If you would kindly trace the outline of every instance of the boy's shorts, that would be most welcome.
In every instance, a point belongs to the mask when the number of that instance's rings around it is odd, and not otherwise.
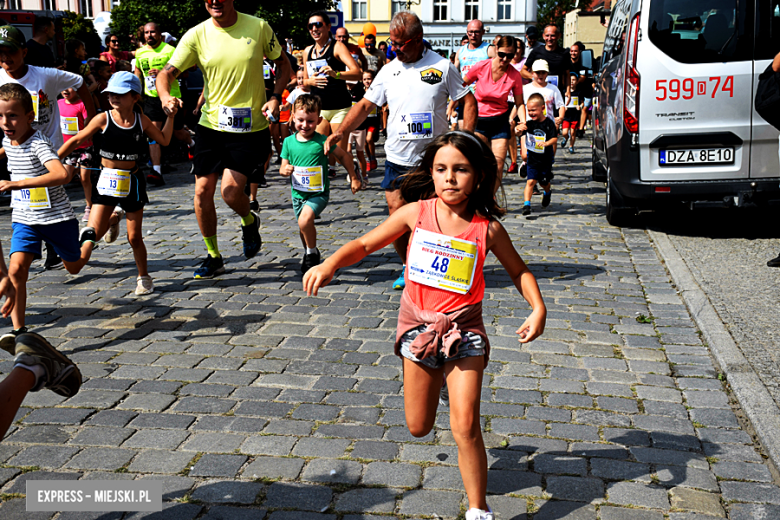
[[[307,199],[301,199],[293,197],[292,200],[293,208],[297,219],[299,218],[304,206],[309,206],[314,211],[315,217],[319,217],[322,212],[327,206],[329,199],[329,194],[321,194],[310,197]]]
[[[75,218],[64,221],[51,224],[31,225],[20,223],[12,223],[12,235],[10,256],[17,252],[29,253],[33,254],[35,259],[41,258],[42,241],[52,245],[59,257],[68,262],[78,261],[81,255],[80,251],[78,222]]]
[[[381,184],[382,188],[390,191],[399,190],[401,182],[397,180],[401,176],[411,171],[413,167],[398,165],[386,160],[385,165],[385,173],[384,178]]]
[[[365,150],[367,133],[366,129],[361,130],[356,130],[351,132],[349,136],[349,143],[355,143],[354,150],[362,152]]]
[[[562,123],[562,128],[565,129],[569,128],[573,130],[576,130],[579,124],[579,121],[570,121],[564,120]]]
[[[464,333],[463,338],[460,343],[456,354],[452,357],[447,357],[443,351],[439,352],[437,356],[430,356],[423,359],[416,358],[409,348],[416,337],[427,329],[427,325],[422,325],[405,333],[401,339],[401,355],[406,358],[434,369],[444,367],[445,363],[468,357],[481,356],[485,355],[485,347],[483,338],[477,334],[469,332]]]
[[[116,197],[99,194],[97,187],[101,171],[91,171],[92,189],[92,204],[114,207],[119,206],[127,213],[133,213],[142,209],[149,201],[146,189],[146,181],[144,173],[137,168],[130,173],[130,189],[127,197]]]
[[[528,163],[527,166],[527,180],[537,180],[537,182],[543,185],[548,184],[554,177],[551,166],[547,167],[542,167]]]

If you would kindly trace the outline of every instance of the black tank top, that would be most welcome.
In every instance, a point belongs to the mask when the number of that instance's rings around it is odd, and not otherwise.
[[[148,153],[148,143],[143,131],[140,111],[134,110],[135,121],[132,127],[128,128],[121,127],[114,122],[112,115],[112,111],[107,111],[107,122],[106,127],[100,136],[98,144],[100,151],[100,156],[104,158],[120,161],[137,161]]]
[[[351,96],[349,92],[345,81],[328,77],[326,88],[311,87],[311,94],[317,95],[322,99],[322,110],[338,110],[351,107]],[[321,62],[324,61],[335,71],[346,72],[346,65],[334,56],[334,47],[336,43],[333,39],[330,39],[324,54],[315,59],[313,56],[316,44],[312,46],[307,57],[308,74],[310,78],[314,77],[317,70],[322,67]]]

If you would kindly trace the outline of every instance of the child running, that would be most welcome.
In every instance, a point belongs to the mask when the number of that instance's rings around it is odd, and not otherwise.
[[[545,114],[550,120],[554,122],[556,129],[560,127],[565,113],[565,106],[564,101],[558,88],[554,86],[549,85],[546,80],[549,73],[549,66],[546,60],[539,60],[533,61],[533,81],[523,87],[523,94],[526,104],[532,94],[538,94],[542,96],[545,104]],[[557,149],[557,142],[553,148],[553,157]],[[521,172],[521,176],[525,177],[524,172]],[[529,114],[526,119],[530,118]]]
[[[561,133],[563,137],[562,144],[563,149],[567,146],[567,138],[569,145],[568,153],[574,153],[574,146],[576,141],[577,133],[583,107],[583,99],[582,91],[577,87],[571,91],[570,97],[567,100],[565,113],[563,119]],[[570,85],[576,85],[579,76],[576,72],[572,72],[570,76]]]
[[[367,148],[367,130],[369,122],[367,117],[357,128],[352,131],[348,137],[346,149],[347,153],[351,154],[354,148],[357,158],[354,164],[356,171],[362,172],[362,188],[368,187],[368,166],[365,151]],[[365,93],[363,82],[347,82],[352,100],[352,106],[355,106],[364,97]]]
[[[314,221],[327,206],[329,198],[328,157],[324,152],[325,136],[316,132],[317,125],[322,121],[320,100],[318,96],[305,94],[299,96],[294,103],[292,116],[296,132],[285,140],[282,147],[280,174],[284,176],[292,176],[292,201],[300,231],[301,240],[305,249],[301,266],[302,273],[319,264],[322,258],[316,244],[316,232]],[[351,156],[339,147],[333,147],[332,153],[348,172],[351,182],[351,189],[353,194],[361,189],[361,180],[354,170]]]
[[[85,122],[88,118],[86,107],[76,91],[72,87],[61,92],[62,98],[58,100],[62,135],[65,143],[85,127]],[[88,222],[92,204],[91,200],[92,188],[91,178],[88,169],[93,152],[91,140],[81,145],[72,153],[63,159],[65,169],[71,179],[78,167],[79,173],[85,197],[86,205],[82,221]]]
[[[142,114],[135,104],[140,101],[142,89],[140,79],[132,73],[122,71],[112,75],[107,88],[112,110],[98,115],[84,129],[65,143],[59,150],[60,157],[66,157],[97,134],[99,138],[97,145],[100,151],[101,163],[100,171],[93,174],[92,206],[88,226],[82,229],[79,238],[82,250],[82,257],[89,259],[97,241],[105,236],[106,243],[114,242],[118,238],[120,220],[126,213],[128,240],[132,248],[138,272],[136,295],[150,294],[154,289],[152,280],[147,271],[147,251],[143,240],[142,227],[143,209],[148,200],[144,175],[138,168],[138,161],[148,153],[147,137],[165,146],[169,144],[173,131],[173,113],[169,113],[162,132],[156,128],[148,117]],[[118,205],[121,209],[115,210]]]
[[[368,170],[372,171],[377,169],[376,148],[376,143],[379,137],[379,131],[381,122],[377,112],[377,107],[376,107],[366,116],[366,150],[368,162]],[[367,92],[373,81],[375,73],[370,70],[363,71],[362,81],[364,89]],[[368,172],[364,168],[363,176],[367,186],[368,183]]]
[[[527,182],[524,191],[524,204],[522,213],[525,217],[531,215],[531,199],[536,183],[540,184],[543,189],[541,207],[547,207],[551,200],[551,181],[553,177],[552,168],[554,149],[557,142],[557,128],[551,119],[545,116],[545,101],[541,94],[535,93],[528,98],[526,106],[528,116],[525,133],[520,134],[520,124],[517,128],[518,133],[521,137],[521,148],[522,158],[527,164]]]
[[[71,177],[62,165],[51,141],[32,126],[35,116],[33,98],[27,89],[18,83],[9,83],[0,87],[0,126],[4,132],[3,145],[7,158],[12,181],[0,181],[0,192],[12,190],[12,230],[9,277],[15,289],[15,301],[11,313],[13,331],[0,337],[0,346],[12,345],[18,335],[25,332],[26,286],[31,264],[37,258],[41,258],[41,247],[44,240],[53,248],[71,274],[77,274],[86,262],[79,251],[78,236],[78,223],[64,187]]]
[[[330,283],[337,269],[354,264],[373,252],[386,246],[405,233],[411,232],[406,273],[407,284],[401,299],[394,353],[403,357],[405,417],[412,436],[423,437],[430,432],[435,422],[440,390],[445,375],[449,389],[451,429],[458,446],[458,463],[469,503],[466,520],[493,520],[494,516],[486,502],[487,462],[480,424],[480,397],[484,367],[488,364],[489,344],[482,318],[482,303],[485,285],[483,270],[486,254],[492,251],[507,271],[520,293],[534,309],[517,332],[520,343],[527,343],[543,333],[547,312],[535,278],[518,254],[506,230],[496,219],[506,213],[494,200],[497,171],[496,159],[489,147],[470,132],[456,131],[439,136],[427,147],[421,162],[402,182],[401,193],[408,204],[395,212],[383,223],[365,235],[350,242],[304,276],[303,286],[309,295],[316,295],[319,288]]]

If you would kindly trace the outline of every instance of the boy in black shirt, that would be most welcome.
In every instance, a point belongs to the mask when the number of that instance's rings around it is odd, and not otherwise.
[[[524,204],[522,213],[525,217],[531,214],[531,199],[535,185],[539,183],[543,189],[542,207],[547,207],[551,199],[552,162],[554,153],[553,149],[557,142],[557,129],[554,122],[545,115],[545,102],[543,96],[535,92],[528,99],[526,105],[528,117],[526,122],[527,130],[521,135],[521,151],[523,160],[527,161],[527,182],[524,192]]]
[[[570,139],[568,153],[574,153],[574,147],[577,136],[577,131],[580,120],[583,101],[583,93],[579,87],[573,87],[570,98],[566,100],[566,109],[563,120],[561,133],[563,137],[562,146],[564,149],[567,143],[567,139]],[[570,84],[573,86],[577,84],[579,74],[572,72],[570,76]]]

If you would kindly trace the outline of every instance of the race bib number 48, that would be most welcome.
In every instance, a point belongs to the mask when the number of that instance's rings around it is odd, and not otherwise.
[[[401,114],[398,126],[398,136],[400,140],[412,140],[429,139],[433,137],[433,112],[421,112],[419,113]]]
[[[417,228],[415,230],[407,261],[408,263],[410,280],[424,285],[462,294],[467,294],[472,285],[475,271],[478,248],[476,243]]]
[[[220,131],[235,133],[242,133],[251,131],[252,127],[252,108],[235,108],[222,105],[218,105],[218,126]]]

